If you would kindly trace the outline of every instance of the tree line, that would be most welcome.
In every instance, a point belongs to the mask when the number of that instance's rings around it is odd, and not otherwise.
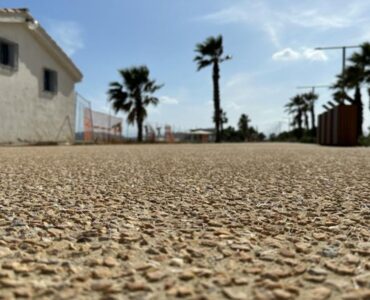
[[[338,103],[344,103],[344,100],[356,106],[358,114],[357,123],[357,136],[360,141],[366,139],[370,141],[370,137],[363,137],[364,107],[361,90],[365,87],[370,98],[370,43],[363,43],[360,47],[360,51],[354,52],[348,60],[349,63],[342,73],[336,76],[336,81],[331,87],[333,90],[333,99]],[[271,140],[290,140],[295,139],[299,141],[314,141],[317,135],[315,120],[316,120],[315,111],[315,103],[318,98],[317,93],[310,93],[298,94],[291,98],[285,106],[286,111],[292,118],[290,125],[294,128],[290,131],[281,133],[277,136],[275,135],[271,136]],[[309,117],[311,120],[311,124],[309,124]]]
[[[264,141],[267,137],[261,132],[259,132],[257,128],[250,125],[251,121],[248,115],[242,114],[239,119],[237,126],[237,128],[230,126],[227,127],[222,130],[222,140],[228,142],[249,142]]]

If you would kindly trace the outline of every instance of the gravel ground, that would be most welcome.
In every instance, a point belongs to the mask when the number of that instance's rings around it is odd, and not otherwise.
[[[312,145],[274,144],[226,145],[157,145],[0,148],[0,299],[9,299],[21,297],[47,299],[203,299],[370,299],[370,149],[356,148],[326,148]]]

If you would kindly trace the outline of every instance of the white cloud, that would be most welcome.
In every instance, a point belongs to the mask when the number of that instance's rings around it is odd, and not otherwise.
[[[271,2],[264,0],[245,0],[224,9],[211,13],[200,18],[202,20],[214,22],[221,24],[230,23],[245,24],[249,26],[253,26],[265,32],[272,44],[277,47],[281,47],[281,40],[284,35],[297,28],[306,28],[317,31],[328,30],[337,30],[357,26],[359,30],[364,27],[364,23],[368,19],[366,13],[369,9],[369,5],[359,0],[355,0],[334,6],[322,1],[307,1],[297,2],[296,8],[287,9],[287,7],[283,5],[279,8],[272,6]]]
[[[230,102],[226,102],[226,108],[231,109],[235,111],[239,111],[238,112],[242,109],[242,106],[237,103],[233,101],[228,101]]]
[[[205,102],[205,106],[209,107],[213,107],[214,103],[213,100],[207,100],[209,101]]]
[[[266,86],[266,76],[269,74],[270,70],[262,72],[258,72],[238,73],[227,79],[221,95],[221,106],[225,109],[229,121],[229,125],[236,126],[241,114],[244,113],[248,114],[252,120],[251,126],[258,126],[259,130],[267,131],[267,126],[264,122],[273,120],[272,114],[275,113],[274,117],[278,119],[283,115],[283,110],[278,102],[276,102],[276,98],[282,95],[284,99],[285,88],[278,84]]]
[[[271,43],[277,47],[280,47],[281,43],[280,42],[280,37],[281,25],[276,23],[275,24],[267,23],[265,25],[264,23],[263,30],[266,32],[270,39]]]
[[[279,32],[281,28],[281,23],[278,19],[273,17],[273,13],[263,1],[253,1],[249,0],[239,5],[235,5],[204,16],[200,18],[201,20],[215,22],[220,24],[237,23],[241,23],[257,25],[268,36],[270,40],[276,47],[280,47]]]
[[[58,44],[66,53],[67,55],[71,56],[79,50],[84,48],[84,44],[82,36],[82,29],[80,25],[76,22],[72,21],[61,21],[53,20],[49,22],[49,32],[52,37]]]
[[[304,49],[302,54],[304,55],[302,56],[308,60],[315,61],[326,61],[328,60],[328,56],[326,55],[324,51],[307,48],[308,49]]]
[[[352,25],[353,21],[349,16],[343,16],[332,14],[323,14],[315,10],[302,11],[304,12],[297,11],[293,11],[288,15],[285,16],[286,20],[293,24],[298,25],[302,27],[312,28],[327,29],[343,28],[348,27]]]
[[[160,100],[160,104],[172,105],[176,105],[179,104],[179,100],[175,98],[167,96],[163,96],[159,98]]]
[[[302,57],[301,53],[298,52],[290,48],[286,48],[273,54],[272,59],[278,61],[288,61],[297,60],[301,58]]]
[[[225,24],[230,23],[241,22],[245,22],[250,20],[249,14],[247,12],[240,9],[236,6],[232,6],[234,7],[227,8],[204,16],[200,19],[212,21]]]
[[[327,55],[322,51],[309,48],[303,48],[300,50],[295,50],[291,48],[286,48],[277,52],[272,55],[272,59],[276,61],[295,61],[303,59],[305,60],[314,61],[327,61],[328,59]]]
[[[232,88],[239,85],[251,80],[253,78],[253,74],[251,73],[236,73],[238,74],[234,74],[225,84],[226,88]]]

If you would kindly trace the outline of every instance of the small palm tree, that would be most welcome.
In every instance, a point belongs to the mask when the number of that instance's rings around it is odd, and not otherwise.
[[[127,122],[132,125],[136,122],[138,130],[137,137],[138,142],[143,142],[143,123],[147,115],[146,107],[151,104],[156,106],[160,100],[152,95],[163,86],[161,85],[157,85],[155,81],[149,78],[150,72],[146,66],[139,66],[137,67],[133,67],[120,70],[119,72],[122,77],[123,81],[122,83],[118,82],[114,82],[110,83],[110,89],[108,90],[109,100],[112,102],[115,112],[123,111],[128,113]]]
[[[306,130],[309,130],[309,120],[308,116],[309,108],[310,110],[309,104],[306,100],[304,96],[305,95],[301,95],[302,99],[302,112],[304,120],[304,125]]]
[[[221,115],[220,120],[221,124],[220,126],[222,134],[224,130],[224,125],[228,123],[228,118],[226,112],[221,109],[220,111]]]
[[[306,104],[304,99],[302,95],[297,95],[293,97],[292,97],[288,103],[285,106],[288,113],[293,115],[293,119],[292,126],[293,126],[298,129],[298,138],[301,138],[303,134],[303,120],[304,112],[306,108]]]
[[[223,139],[224,125],[228,123],[228,120],[226,112],[222,109],[220,109],[220,115],[221,113],[220,120],[220,129],[222,137]],[[214,114],[213,118],[213,122],[216,122],[216,118]]]
[[[225,61],[231,59],[229,55],[223,56],[223,39],[221,35],[217,37],[210,37],[202,43],[196,45],[196,49],[195,50],[198,54],[194,59],[198,66],[198,71],[204,68],[213,65],[213,84],[214,90],[213,94],[214,108],[214,115],[216,135],[216,142],[221,142],[221,110],[220,89],[219,85],[220,73],[220,64]]]
[[[304,99],[308,106],[308,111],[310,112],[311,116],[311,126],[312,132],[315,137],[316,133],[316,126],[315,117],[316,119],[315,112],[315,102],[317,101],[318,97],[318,95],[312,91],[312,92],[307,93],[303,94]]]
[[[249,124],[251,121],[251,120],[248,115],[244,114],[242,114],[239,120],[238,125],[239,130],[241,133],[244,139],[250,138],[249,137]]]

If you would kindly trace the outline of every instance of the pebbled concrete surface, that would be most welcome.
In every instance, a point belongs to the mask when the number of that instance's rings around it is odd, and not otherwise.
[[[313,145],[273,144],[261,144],[101,146],[0,148],[0,299],[28,298],[39,299],[316,299],[370,299],[370,148],[326,148]]]

